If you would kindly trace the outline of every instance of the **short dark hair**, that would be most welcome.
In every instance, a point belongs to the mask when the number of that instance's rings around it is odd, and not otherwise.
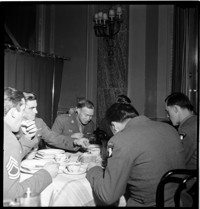
[[[108,125],[111,125],[111,122],[122,122],[127,119],[129,118],[133,118],[139,115],[138,111],[130,104],[122,103],[113,103],[107,110],[105,116],[106,122],[107,120]]]
[[[119,103],[124,103],[131,104],[131,102],[130,98],[125,95],[121,94],[122,95],[118,95],[117,100],[116,102]]]
[[[37,99],[36,95],[32,92],[23,92],[26,102],[29,101],[37,100]]]
[[[193,107],[188,97],[184,94],[180,92],[175,92],[166,97],[165,101],[167,106],[171,106],[176,105],[180,106],[181,108],[185,108],[191,111],[193,111]]]
[[[19,108],[22,104],[22,99],[24,99],[24,97],[23,92],[20,91],[14,88],[10,87],[5,87],[4,90],[4,116],[8,113],[11,108],[16,107],[17,110],[19,110]]]
[[[84,99],[82,100],[80,100],[77,104],[77,108],[81,108],[86,107],[90,109],[94,109],[94,105],[90,100]]]

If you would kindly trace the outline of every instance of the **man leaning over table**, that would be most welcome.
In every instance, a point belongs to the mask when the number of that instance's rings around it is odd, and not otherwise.
[[[14,134],[16,132],[18,132],[20,127],[22,123],[23,115],[25,107],[25,101],[24,96],[22,92],[10,87],[6,87],[4,90],[4,148],[3,187],[3,201],[14,201],[18,197],[22,197],[28,188],[30,188],[31,192],[37,194],[43,191],[48,185],[52,183],[52,179],[57,175],[59,166],[57,163],[48,163],[40,170],[35,173],[29,178],[21,182],[20,183],[20,168],[22,156],[23,154],[21,145]],[[28,141],[35,135],[37,129],[33,122],[31,125],[29,122],[29,127],[24,133],[24,135]]]
[[[95,129],[95,125],[93,121],[92,120],[93,114],[94,116],[94,106],[92,102],[86,99],[83,99],[77,103],[77,105],[74,111],[73,110],[71,114],[64,114],[58,115],[51,129],[57,133],[64,135],[70,140],[72,140],[84,137],[89,138],[93,133]]]
[[[37,99],[35,94],[33,93],[24,92],[25,99],[26,103],[25,112],[24,110],[23,120],[26,121],[35,121],[36,126],[38,130],[35,137],[31,140],[26,140],[22,133],[18,133],[20,142],[23,146],[25,155],[27,152],[29,158],[33,158],[38,148],[38,144],[42,138],[48,145],[52,145],[57,148],[63,149],[69,151],[77,151],[81,148],[86,148],[88,143],[88,139],[85,138],[75,139],[72,140],[65,136],[55,132],[51,130],[41,118],[37,118],[36,116],[37,112]],[[30,152],[31,149],[31,154]]]
[[[86,177],[90,183],[97,201],[99,205],[113,205],[124,194],[126,201],[126,206],[141,207],[139,206],[148,207],[156,206],[156,189],[161,178],[164,173],[172,169],[185,168],[184,157],[184,151],[177,132],[173,127],[168,124],[151,120],[145,116],[139,114],[131,104],[126,104],[114,103],[106,112],[106,119],[111,126],[114,135],[110,140],[113,144],[113,150],[107,162],[105,169],[94,163],[89,163]],[[165,190],[166,200],[165,206],[173,206],[173,192],[174,188],[171,185]]]

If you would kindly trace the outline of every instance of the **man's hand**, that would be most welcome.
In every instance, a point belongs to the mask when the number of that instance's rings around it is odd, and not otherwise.
[[[52,178],[56,177],[58,173],[60,164],[58,163],[51,162],[47,162],[44,166],[43,169],[47,170],[50,174]]]
[[[86,138],[79,138],[81,139],[76,139],[74,140],[74,144],[75,146],[79,146],[85,149],[87,149],[87,148],[89,144],[89,140]]]
[[[82,133],[75,133],[71,135],[71,139],[72,138],[78,139],[83,138],[84,134]]]
[[[31,138],[35,136],[38,129],[37,128],[35,124],[35,121],[29,120],[24,120],[26,121],[22,121],[21,126],[22,131],[26,137]]]

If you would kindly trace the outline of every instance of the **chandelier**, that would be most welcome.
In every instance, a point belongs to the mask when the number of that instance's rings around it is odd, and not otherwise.
[[[115,10],[111,8],[108,13],[100,11],[94,15],[94,27],[95,35],[98,37],[103,37],[106,39],[108,46],[108,56],[112,56],[114,53],[113,49],[114,45],[114,38],[116,34],[120,31],[120,27],[122,22],[122,9],[119,5],[116,10]]]

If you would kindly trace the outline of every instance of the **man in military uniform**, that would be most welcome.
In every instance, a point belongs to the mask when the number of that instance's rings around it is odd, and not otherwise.
[[[114,103],[106,112],[106,119],[111,127],[114,135],[110,140],[108,144],[112,143],[111,151],[107,162],[107,166],[103,168],[95,163],[90,162],[88,165],[88,170],[86,177],[90,183],[99,206],[104,205],[113,205],[124,194],[126,201],[126,206],[139,207],[156,207],[156,192],[157,186],[163,174],[168,171],[174,169],[185,168],[184,155],[184,151],[177,132],[173,127],[168,124],[151,120],[143,115],[139,115],[135,109],[131,104],[119,103]],[[175,186],[171,185],[165,189],[166,201],[166,206],[174,206],[173,193]]]
[[[25,101],[23,93],[15,89],[8,87],[4,88],[4,151],[3,184],[3,199],[4,201],[8,200],[13,201],[15,198],[23,196],[27,189],[30,188],[31,192],[35,193],[39,193],[45,189],[51,183],[53,178],[57,175],[59,166],[57,163],[47,164],[41,169],[35,173],[29,178],[21,182],[20,181],[20,170],[21,160],[23,156],[23,151],[21,145],[17,139],[13,132],[18,132],[22,122],[25,105]],[[31,139],[36,133],[36,127],[34,122],[28,123],[28,128],[24,134],[27,141]]]
[[[58,115],[51,129],[57,133],[64,135],[69,139],[67,140],[73,141],[74,139],[78,139],[84,137],[89,139],[92,135],[95,129],[95,125],[93,121],[92,122],[92,118],[94,114],[94,106],[92,102],[88,100],[83,100],[79,101],[75,109],[75,111],[70,114],[66,114]]]
[[[192,104],[190,103],[189,99],[185,94],[178,92],[177,93],[173,93],[166,98],[165,101],[165,110],[166,108],[167,115],[173,124],[174,126],[178,126],[178,132],[184,148],[186,167],[188,169],[197,169],[197,148],[198,144],[197,135],[197,115],[194,113]]]
[[[28,158],[33,158],[35,155],[38,148],[40,142],[42,138],[48,146],[53,146],[53,147],[75,152],[79,150],[81,148],[86,148],[88,143],[88,139],[82,137],[78,139],[76,139],[70,140],[72,139],[66,136],[51,130],[41,118],[37,118],[36,116],[37,112],[37,99],[35,94],[31,93],[24,92],[25,99],[26,103],[25,112],[24,110],[23,120],[26,121],[35,121],[36,126],[38,130],[35,137],[30,141],[29,139],[29,141],[24,138],[23,134],[18,134],[20,135],[19,140],[23,146],[24,152],[24,153],[28,153]],[[31,148],[31,152],[30,154],[30,150]]]

